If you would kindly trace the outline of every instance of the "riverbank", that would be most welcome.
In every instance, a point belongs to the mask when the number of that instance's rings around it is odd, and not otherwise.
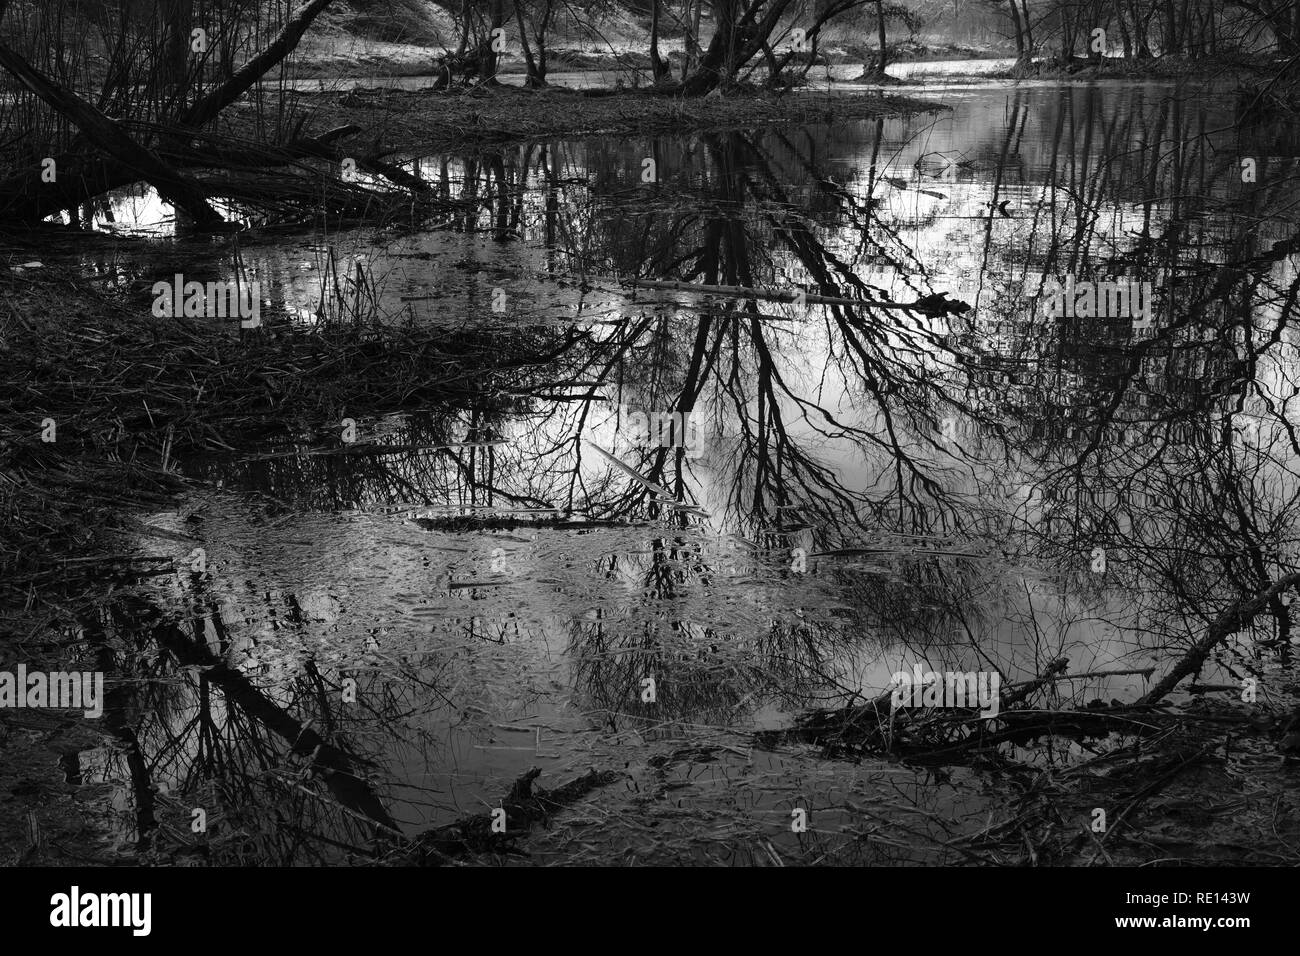
[[[427,148],[449,149],[560,137],[599,135],[626,136],[761,128],[796,123],[827,122],[946,110],[942,103],[907,96],[879,93],[796,92],[784,94],[753,90],[723,96],[688,99],[656,95],[649,92],[574,91],[554,88],[536,91],[500,86],[450,94],[422,91],[362,89],[301,95],[311,114],[306,129],[316,135],[345,122],[382,135],[381,147],[392,150]]]
[[[444,49],[422,44],[353,39],[326,43],[305,41],[293,62],[293,77],[300,79],[340,79],[378,77],[396,78],[433,76]],[[546,53],[549,74],[577,71],[604,72],[626,71],[629,83],[640,73],[642,83],[648,82],[651,66],[647,40],[639,44],[627,43],[601,46],[593,43],[552,47]],[[1014,51],[937,40],[907,39],[889,43],[888,63],[942,62],[1004,58],[1014,55]],[[876,57],[876,49],[867,43],[824,41],[817,53],[815,66],[861,64]],[[526,62],[520,54],[502,53],[498,65],[498,76],[507,80],[526,75]],[[685,58],[680,40],[666,40],[662,45],[663,55],[675,75],[680,75]]]
[[[106,713],[99,720],[52,709],[0,709],[0,743],[7,757],[0,773],[0,865],[174,864],[186,862],[195,847],[167,836],[189,832],[188,808],[155,786],[135,786],[134,826],[104,798],[111,785],[85,786],[87,761],[124,758],[135,775],[139,746],[122,706],[136,688],[118,672],[122,644],[103,635],[133,598],[164,581],[204,578],[201,541],[189,533],[146,526],[140,516],[183,507],[181,502],[211,485],[183,474],[179,463],[211,454],[232,455],[255,441],[304,441],[328,454],[371,454],[370,433],[349,444],[340,425],[352,416],[364,422],[416,405],[426,410],[452,403],[491,407],[503,377],[491,364],[498,349],[509,350],[516,371],[530,365],[528,336],[487,338],[475,333],[379,325],[356,310],[337,323],[322,313],[314,323],[240,330],[237,323],[159,319],[152,315],[144,289],[106,290],[92,278],[51,262],[40,263],[29,234],[22,243],[0,242],[0,268],[0,298],[7,306],[0,324],[0,363],[7,370],[0,391],[0,513],[5,516],[0,548],[0,670],[90,670],[108,674]],[[228,837],[238,847],[239,833],[225,829],[198,847],[204,857]],[[48,242],[67,241],[67,231],[55,229]]]
[[[1283,64],[1255,57],[1237,56],[1221,56],[1201,58],[1165,56],[1150,58],[1105,57],[1096,60],[1084,57],[1076,57],[1067,63],[1053,57],[1038,57],[1031,65],[1020,64],[1009,69],[986,74],[987,78],[1016,80],[1029,79],[1057,79],[1080,80],[1111,79],[1141,80],[1146,79],[1190,79],[1221,83],[1227,81],[1257,78],[1275,73]]]

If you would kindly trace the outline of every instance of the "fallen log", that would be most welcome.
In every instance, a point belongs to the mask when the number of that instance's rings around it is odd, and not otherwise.
[[[425,530],[460,534],[474,532],[522,530],[545,530],[578,531],[614,529],[625,530],[632,528],[652,528],[650,523],[639,524],[609,520],[577,520],[556,518],[547,520],[525,520],[516,518],[498,517],[451,516],[444,518],[417,517],[411,520]]]
[[[13,176],[0,184],[0,215],[33,223],[61,210],[74,208],[107,191],[126,186],[147,177],[133,158],[123,160],[99,143],[94,143],[110,155],[103,157],[89,156],[76,147],[54,156],[59,178],[53,183],[42,182],[40,169],[36,167]],[[175,122],[188,130],[208,122],[247,91],[264,75],[294,50],[312,22],[329,4],[330,0],[313,0],[279,35],[266,50],[256,56],[224,83],[184,111]],[[169,149],[181,148],[176,136],[164,136]],[[186,210],[199,223],[207,221],[205,213]],[[116,128],[113,120],[100,114],[104,121]],[[31,73],[35,70],[24,64]]]
[[[852,752],[883,750],[931,751],[945,755],[962,748],[977,736],[981,746],[1055,732],[1068,736],[1087,735],[1089,728],[1112,726],[1095,708],[1078,711],[1012,711],[1038,689],[1060,680],[1134,673],[1150,673],[1150,671],[1104,671],[1078,675],[1063,674],[1070,662],[1064,657],[1051,660],[1036,678],[1008,687],[1009,693],[1000,694],[997,732],[988,731],[989,720],[973,709],[962,708],[949,711],[895,706],[893,688],[865,703],[832,710],[813,710],[799,717],[793,730],[760,732],[755,739],[768,747],[789,739]],[[975,729],[957,747],[949,747],[951,734],[961,732],[968,723]]]
[[[89,197],[138,182],[142,178],[137,168],[111,159],[97,160],[80,155],[57,158],[59,177],[55,183],[37,185],[27,174],[0,183],[0,217],[30,221],[85,203]],[[178,143],[170,136],[155,150],[158,156],[178,170],[270,170],[293,165],[304,159],[319,158],[339,163],[350,154],[335,144],[361,131],[357,125],[346,125],[314,137],[299,137],[281,146],[250,144],[227,148],[208,142],[198,146]],[[287,197],[280,186],[272,184],[260,189],[228,179],[207,183],[201,175],[193,178],[205,193],[257,204],[261,193],[281,200]],[[397,166],[353,153],[359,169],[370,171],[421,197],[428,197],[433,189],[427,182]],[[375,192],[357,182],[341,185],[363,199]]]
[[[1066,658],[1057,658],[1050,662],[1038,677],[1026,683],[1017,685],[1013,692],[1002,697],[1000,704],[1000,709],[1010,708],[1024,700],[1037,689],[1051,682],[1068,667],[1070,661]]]
[[[1223,640],[1247,626],[1258,612],[1285,591],[1300,584],[1300,573],[1293,573],[1284,576],[1272,585],[1252,597],[1235,602],[1219,615],[1210,626],[1202,640],[1195,644],[1171,671],[1159,680],[1153,689],[1138,700],[1138,704],[1154,704],[1171,692],[1182,679],[1200,670],[1209,654]]]
[[[139,172],[127,164],[108,158],[89,157],[81,153],[67,152],[54,156],[58,177],[54,183],[42,183],[40,169],[35,166],[0,183],[0,217],[33,223],[61,210],[78,207],[96,196],[140,180]]]
[[[321,158],[336,159],[340,153],[335,143],[362,132],[360,125],[351,124],[333,129],[315,137],[298,137],[281,146],[251,144],[235,148],[226,148],[210,144],[195,146],[168,145],[158,149],[158,154],[179,167],[268,168],[283,166],[304,158]]]
[[[165,200],[190,216],[201,229],[225,228],[229,225],[212,207],[201,189],[149,150],[128,136],[119,125],[86,101],[53,83],[13,50],[0,43],[0,64],[33,93],[67,118],[78,127],[86,139],[121,163],[136,170],[137,176],[151,183]]]
[[[899,744],[894,750],[906,755],[909,760],[926,763],[950,763],[959,761],[980,751],[988,751],[1003,744],[1026,746],[1044,737],[1066,738],[1077,741],[1103,738],[1113,732],[1138,736],[1146,736],[1164,729],[1169,721],[1179,719],[1150,706],[1113,704],[1076,709],[1039,711],[1025,709],[1003,712],[993,721],[968,719],[949,721],[944,728],[937,722],[925,729],[960,731],[970,729],[965,735],[944,740],[923,739],[918,735]],[[987,724],[1000,725],[995,729],[987,728]]]
[[[968,303],[949,299],[942,292],[927,296],[911,303],[900,303],[877,300],[867,300],[797,291],[774,290],[665,280],[633,279],[629,284],[636,288],[659,289],[764,301],[796,302],[801,301],[812,304],[843,305],[879,309],[913,311],[931,315],[960,314],[970,310]]]
[[[592,770],[551,791],[533,790],[533,783],[542,771],[535,766],[518,779],[499,807],[505,811],[506,831],[493,832],[494,813],[468,815],[453,823],[423,832],[414,839],[403,855],[420,865],[440,865],[474,853],[493,852],[509,852],[515,840],[526,834],[533,825],[547,820],[559,810],[572,804],[593,790],[609,785],[623,776],[617,772]]]
[[[428,194],[433,190],[429,183],[399,166],[383,161],[376,147],[364,154],[346,151],[337,145],[338,141],[361,133],[361,127],[350,123],[315,137],[297,138],[282,146],[250,145],[237,149],[173,145],[159,150],[161,154],[180,166],[230,169],[237,168],[255,169],[281,167],[305,158],[317,158],[339,163],[349,158],[354,160],[358,168],[378,175],[398,186],[419,194]]]

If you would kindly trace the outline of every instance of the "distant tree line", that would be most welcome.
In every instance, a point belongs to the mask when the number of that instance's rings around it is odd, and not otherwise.
[[[649,26],[648,55],[653,83],[661,89],[686,95],[703,95],[732,84],[759,67],[766,67],[769,76],[778,76],[787,69],[805,68],[815,61],[818,45],[828,28],[855,11],[873,9],[883,40],[884,19],[901,17],[906,8],[879,0],[636,0],[625,8],[646,18]],[[561,19],[582,23],[603,10],[611,13],[613,4],[577,4],[568,0],[456,0],[454,9],[460,41],[450,61],[457,65],[459,75],[489,82],[496,72],[503,44],[492,40],[504,31],[517,38],[527,71],[528,86],[545,86],[548,66],[547,52]],[[677,75],[663,50],[667,36],[682,39],[682,54]]]
[[[1127,58],[1148,59],[1160,56],[1203,58],[1244,51],[1274,50],[1281,56],[1295,56],[1300,50],[1300,3],[1295,0],[977,0],[1002,15],[1021,61],[1050,53],[1067,62],[1079,53],[1098,60],[1106,53],[1121,53]],[[1105,32],[1104,44],[1098,41],[1097,28]]]

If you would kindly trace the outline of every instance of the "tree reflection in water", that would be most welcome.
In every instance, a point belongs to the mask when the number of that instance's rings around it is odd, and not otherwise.
[[[1040,738],[970,751],[940,767],[812,748],[787,734],[798,715],[858,705],[882,692],[898,666],[995,670],[1013,685],[1068,657],[1068,674],[1122,673],[1046,682],[1033,693],[1038,709],[1136,701],[1150,688],[1132,670],[1168,671],[1228,607],[1296,570],[1295,345],[1288,325],[1297,297],[1294,132],[1260,127],[1232,132],[1214,101],[1193,104],[1148,86],[1044,86],[975,96],[952,114],[760,133],[722,131],[688,140],[560,142],[417,163],[447,197],[474,201],[455,234],[425,237],[435,262],[466,257],[457,286],[414,318],[445,323],[476,386],[465,401],[363,423],[376,453],[186,461],[189,475],[226,482],[226,492],[195,498],[215,572],[136,589],[82,625],[82,636],[117,683],[106,713],[114,743],[97,779],[123,781],[124,825],[140,851],[284,862],[394,857],[404,838],[490,806],[535,762],[553,785],[592,766],[627,772],[527,843],[537,859],[900,861],[1071,859],[1088,807],[1123,804],[1126,783],[1101,774],[1135,738]],[[1267,714],[1288,707],[1291,628],[1283,592],[1215,652],[1199,683],[1267,686]],[[1116,319],[1051,318],[1036,295],[1046,275],[1088,281],[1127,276],[1153,283],[1156,307],[1150,331]],[[1211,707],[1181,694],[1166,750],[1125,750],[1141,783],[1217,740],[1205,714],[1241,727],[1235,693]],[[629,441],[618,406],[691,415],[702,424],[704,455]],[[738,295],[628,290],[632,278],[811,293],[853,303],[808,306]],[[878,306],[941,293],[974,306],[946,317]],[[1232,790],[1229,769],[1188,771],[1186,785]],[[1257,185],[1240,183],[1236,155],[1271,156]],[[793,807],[813,809],[815,833],[788,832]],[[1152,846],[1115,840],[1102,849],[1139,860]],[[504,319],[487,305],[499,283],[516,303]],[[399,262],[376,243],[367,266],[378,275]],[[642,157],[656,158],[659,182],[639,184]],[[188,815],[204,805],[210,832],[193,835]]]

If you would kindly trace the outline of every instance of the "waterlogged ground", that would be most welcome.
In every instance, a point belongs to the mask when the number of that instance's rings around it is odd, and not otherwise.
[[[149,244],[106,245],[80,263],[145,304],[159,277],[228,278],[237,262],[262,284],[264,330],[365,319],[437,327],[461,357],[467,400],[400,415],[288,422],[297,440],[257,445],[227,434],[230,451],[179,463],[195,489],[173,508],[143,513],[136,548],[190,569],[127,583],[109,616],[76,634],[107,666],[113,694],[103,740],[70,744],[76,767],[58,798],[88,807],[87,854],[183,861],[298,863],[389,858],[393,842],[495,808],[530,767],[550,789],[592,770],[617,774],[518,840],[522,863],[1033,862],[1051,835],[1079,834],[1079,859],[1239,860],[1272,832],[1271,862],[1287,859],[1295,778],[1272,733],[1296,698],[1289,606],[1277,604],[1219,651],[1179,700],[1202,720],[1242,720],[1239,738],[1131,813],[1141,840],[1093,845],[1082,833],[1094,805],[1125,813],[1102,757],[1132,740],[1051,738],[958,762],[834,754],[790,732],[800,714],[877,697],[898,669],[996,670],[1012,685],[1066,656],[1070,676],[1040,698],[1043,707],[1135,700],[1151,687],[1143,668],[1167,669],[1225,605],[1295,566],[1295,278],[1293,184],[1300,143],[1288,129],[1233,130],[1226,93],[1179,100],[1167,84],[1037,84],[947,91],[951,112],[686,138],[556,141],[469,155],[408,156],[408,166],[465,207],[431,229],[400,222],[328,235],[261,235],[210,251],[165,238],[164,210],[148,192],[122,193],[98,224],[105,232],[163,234]],[[1051,319],[1035,295],[1045,275],[1149,280],[1157,290],[1156,329],[1136,331],[1126,319]],[[943,292],[972,309],[947,316],[632,287],[636,278],[904,302]],[[636,440],[619,410],[690,411],[701,439],[691,456]],[[999,842],[1048,782],[1057,817],[1030,838]],[[335,771],[326,786],[309,773],[303,740]],[[1261,689],[1254,705],[1239,700],[1247,676]],[[809,811],[808,832],[791,832],[795,808]],[[1257,181],[1242,183],[1244,156],[1256,159]]]

